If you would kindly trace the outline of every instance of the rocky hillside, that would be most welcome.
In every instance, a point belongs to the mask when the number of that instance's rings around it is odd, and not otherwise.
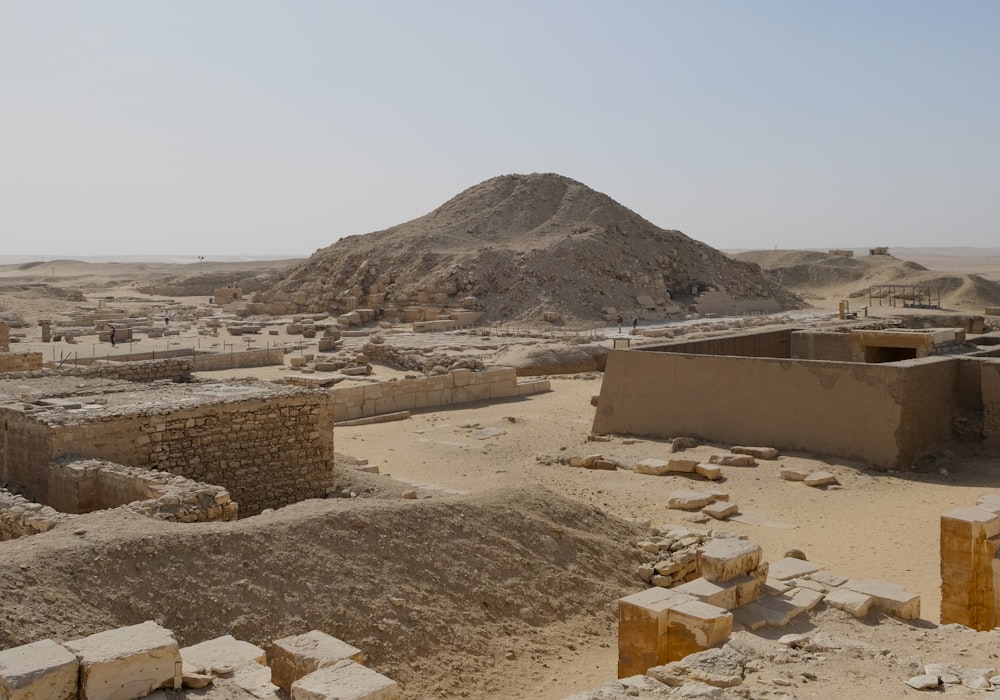
[[[256,298],[277,312],[344,312],[364,306],[388,311],[414,305],[476,309],[484,312],[484,320],[540,320],[545,312],[565,320],[594,320],[621,312],[625,317],[656,318],[697,309],[701,293],[710,292],[714,309],[774,311],[796,307],[799,299],[763,275],[758,265],[736,260],[677,231],[661,229],[620,204],[574,180],[555,174],[498,176],[470,188],[423,217],[378,232],[347,237],[317,252]]]

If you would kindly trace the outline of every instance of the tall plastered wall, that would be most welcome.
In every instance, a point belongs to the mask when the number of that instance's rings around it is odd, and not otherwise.
[[[326,393],[312,393],[270,398],[227,402],[157,413],[151,411],[138,414],[111,415],[81,423],[51,426],[51,458],[69,455],[98,458],[131,466],[160,469],[198,481],[227,487],[244,516],[311,498],[323,498],[333,485],[333,404]]]
[[[920,457],[952,439],[952,423],[958,404],[958,387],[959,361],[953,358],[934,357],[921,360],[904,361],[896,365],[902,376],[901,393],[897,395],[901,408],[901,418],[895,437],[899,456],[897,462],[901,466],[907,466]]]
[[[950,410],[955,398],[945,400],[947,391],[922,390],[920,380],[956,372],[940,367],[924,370],[887,364],[864,364],[682,354],[636,351],[610,351],[593,428],[595,433],[613,433],[665,437],[691,435],[722,442],[772,445],[781,449],[810,451],[864,461],[881,468],[902,467],[932,445],[950,440]],[[926,395],[927,406],[907,407],[906,402],[920,399]],[[917,430],[902,426],[905,420],[916,420]],[[931,411],[943,411],[949,419],[930,415]],[[943,358],[922,362],[941,363],[954,362]],[[946,402],[944,406],[932,404],[936,397]]]
[[[646,346],[643,350],[677,353],[696,353],[704,355],[720,355],[750,357],[783,358],[791,358],[793,329],[784,328],[776,330],[770,330],[727,335],[715,338],[700,339],[691,341],[679,341],[653,346]]]
[[[852,362],[852,351],[850,339],[850,335],[846,333],[827,331],[797,331],[792,334],[791,343],[791,358],[797,359],[822,360],[844,362]]]

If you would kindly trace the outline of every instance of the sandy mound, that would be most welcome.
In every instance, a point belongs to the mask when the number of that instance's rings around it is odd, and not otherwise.
[[[564,319],[597,320],[604,308],[615,307],[627,317],[685,311],[694,301],[691,289],[723,291],[735,304],[749,303],[761,310],[774,311],[796,307],[799,302],[778,285],[764,277],[757,266],[735,260],[679,232],[661,229],[608,197],[573,180],[553,174],[499,176],[470,188],[425,216],[380,232],[348,237],[316,253],[257,300],[287,305],[284,311],[349,311],[352,304],[367,305],[370,294],[385,294],[384,303],[402,306],[428,302],[440,295],[439,305],[456,305],[465,297],[475,297],[487,320],[539,319],[545,310],[558,312]],[[639,303],[639,296],[650,296],[652,303]]]
[[[478,495],[411,501],[364,499],[309,501],[269,514],[236,522],[183,526],[155,522],[117,510],[94,514],[65,529],[6,543],[0,570],[0,597],[4,602],[0,628],[0,648],[51,637],[61,640],[154,618],[176,631],[183,645],[228,633],[263,645],[282,636],[319,628],[355,643],[368,653],[371,666],[406,684],[409,697],[432,696],[420,664],[429,664],[438,680],[451,674],[466,689],[477,688],[476,671],[487,658],[500,658],[511,650],[510,636],[529,635],[532,628],[579,616],[598,618],[605,627],[615,599],[634,590],[633,570],[639,551],[627,544],[636,537],[633,527],[590,506],[536,488],[491,490]]]
[[[942,308],[971,310],[982,312],[983,307],[1000,305],[1000,284],[977,274],[947,273],[931,270],[916,262],[902,260],[891,255],[844,257],[809,251],[752,251],[735,255],[739,259],[759,264],[769,276],[789,289],[806,297],[847,298],[867,299],[872,285],[921,285],[939,289]]]

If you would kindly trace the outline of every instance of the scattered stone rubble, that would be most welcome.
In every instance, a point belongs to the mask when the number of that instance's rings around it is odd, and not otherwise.
[[[0,698],[7,700],[51,699],[56,700],[138,700],[158,689],[202,688],[217,681],[234,686],[255,698],[279,700],[394,700],[400,697],[401,689],[394,681],[364,666],[365,658],[361,650],[318,630],[277,640],[269,653],[257,646],[228,635],[180,649],[173,632],[151,621],[135,625],[106,631],[60,644],[48,639],[0,651]]]

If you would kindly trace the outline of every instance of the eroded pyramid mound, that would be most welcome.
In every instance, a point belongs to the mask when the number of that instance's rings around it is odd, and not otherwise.
[[[567,320],[596,320],[611,313],[655,319],[697,308],[702,292],[714,293],[712,303],[737,310],[776,311],[798,306],[797,297],[763,275],[758,265],[735,260],[677,231],[661,229],[605,195],[556,173],[499,176],[470,188],[423,217],[378,232],[347,237],[317,252],[257,297],[271,313],[318,312],[342,313],[361,307],[391,316],[410,306],[434,306],[443,312],[456,306],[483,312],[485,320],[537,320],[550,311]]]

